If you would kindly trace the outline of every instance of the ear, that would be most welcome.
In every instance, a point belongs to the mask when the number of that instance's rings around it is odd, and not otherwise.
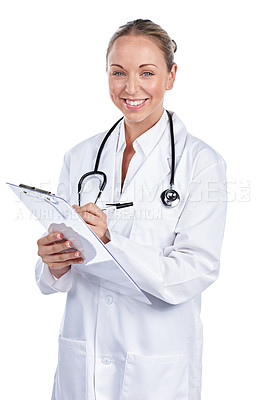
[[[178,68],[176,63],[174,63],[170,72],[168,78],[166,86],[166,90],[171,90],[173,87],[175,80],[177,71],[177,67]]]

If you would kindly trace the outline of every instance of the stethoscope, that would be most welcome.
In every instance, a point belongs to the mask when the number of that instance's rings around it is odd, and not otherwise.
[[[170,127],[171,147],[171,167],[170,188],[163,191],[160,196],[163,204],[168,207],[173,207],[177,206],[180,200],[180,197],[176,190],[173,189],[174,183],[175,156],[174,136],[173,123],[172,117],[169,111],[166,110],[169,120]],[[89,176],[96,176],[103,179],[99,187],[99,191],[96,199],[95,204],[101,196],[107,182],[107,178],[105,173],[98,170],[100,160],[103,149],[107,141],[111,134],[124,117],[122,117],[115,123],[107,133],[104,138],[100,146],[98,151],[96,160],[94,170],[86,173],[80,178],[78,185],[78,202],[80,206],[82,185],[85,178]]]

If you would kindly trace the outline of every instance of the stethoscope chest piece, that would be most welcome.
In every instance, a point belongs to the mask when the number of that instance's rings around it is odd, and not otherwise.
[[[172,189],[168,189],[164,191],[163,191],[161,195],[161,199],[164,205],[168,207],[174,207],[178,205],[180,201],[180,197],[176,190]]]

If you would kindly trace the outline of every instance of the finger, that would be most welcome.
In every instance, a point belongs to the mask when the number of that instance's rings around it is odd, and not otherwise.
[[[43,260],[43,262],[47,264],[54,263],[60,263],[68,261],[68,263],[71,263],[76,262],[77,259],[81,258],[81,254],[79,251],[76,251],[72,252],[60,253],[49,255],[45,255],[42,260]]]
[[[79,212],[79,214],[85,222],[91,225],[95,226],[99,224],[99,217],[96,216],[86,211],[82,211],[84,212]]]
[[[53,242],[43,246],[39,246],[38,251],[38,255],[42,257],[46,255],[50,255],[58,253],[64,251],[66,251],[66,249],[70,249],[73,247],[73,243],[70,241],[59,241],[57,242]]]
[[[38,253],[39,256],[43,258],[44,256],[56,254],[62,252],[66,252],[67,249],[69,249],[73,248],[73,243],[70,241],[66,241],[60,242],[62,241],[58,242],[54,242],[51,244],[44,246],[39,246]],[[73,249],[73,251],[75,250],[77,249]]]
[[[49,263],[47,264],[50,269],[53,270],[59,270],[72,265],[73,264],[81,264],[85,261],[81,258],[80,258],[76,260],[71,262],[71,260],[69,260],[62,262],[55,262]]]
[[[49,244],[63,239],[63,234],[60,232],[56,232],[47,235],[41,238],[37,241],[38,246],[42,246],[49,245]]]
[[[78,208],[77,212],[88,212],[96,216],[101,217],[106,214],[95,204],[93,203],[89,203],[85,205]]]
[[[45,246],[44,246],[43,250],[45,253],[46,254],[50,254],[50,255],[66,251],[66,249],[70,249],[73,248],[73,243],[70,241],[65,241],[61,242],[53,242],[52,244]],[[42,252],[42,249],[41,250]],[[74,252],[74,249],[73,250]]]

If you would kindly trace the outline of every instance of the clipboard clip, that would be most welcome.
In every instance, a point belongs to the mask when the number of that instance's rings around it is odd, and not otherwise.
[[[64,219],[66,219],[66,216],[62,214],[62,213],[59,208],[56,207],[56,204],[58,204],[58,201],[51,196],[56,196],[49,191],[48,191],[23,184],[20,184],[19,187],[21,187],[26,190],[24,191],[23,191],[25,195],[32,196],[33,196],[42,201],[44,201],[50,204],[63,218]],[[30,193],[26,191],[27,190],[35,192],[33,193],[35,194],[30,194]],[[38,196],[38,192],[41,195],[45,195],[43,196]],[[44,197],[47,196],[49,197]]]
[[[30,186],[23,184],[21,184],[18,186],[29,190],[35,191],[40,193],[49,195],[53,195],[50,191],[46,191],[42,189],[37,188],[32,186]]]
[[[53,194],[49,191],[44,191],[46,190],[41,189],[31,186],[23,184],[20,184],[19,187],[21,187],[24,189],[26,189],[23,193],[28,196],[35,196],[35,192],[36,193],[36,197],[40,200],[44,200],[51,203],[57,204],[58,202],[57,200],[52,197],[53,196],[55,196],[55,194]],[[42,195],[46,195],[49,196],[45,198],[42,196],[38,196],[38,194]],[[34,192],[34,194],[26,191],[26,190],[30,190],[30,191]]]

